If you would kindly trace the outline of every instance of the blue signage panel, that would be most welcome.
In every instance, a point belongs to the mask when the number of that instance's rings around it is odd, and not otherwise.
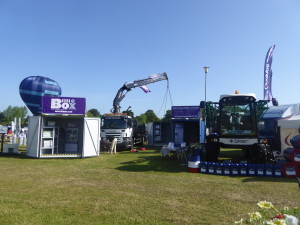
[[[199,119],[200,111],[200,106],[172,106],[172,118],[184,118],[195,119]]]
[[[42,113],[47,114],[63,114],[80,115],[84,115],[86,110],[86,102],[85,98],[67,97],[57,97],[43,96],[42,99]]]

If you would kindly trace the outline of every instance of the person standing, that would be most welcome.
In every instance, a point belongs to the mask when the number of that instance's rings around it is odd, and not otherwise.
[[[111,149],[111,154],[116,154],[116,148],[117,142],[117,138],[114,138],[111,142],[111,147],[110,151]]]
[[[111,140],[108,138],[106,138],[104,142],[104,152],[108,152],[106,153],[110,152],[111,144]]]

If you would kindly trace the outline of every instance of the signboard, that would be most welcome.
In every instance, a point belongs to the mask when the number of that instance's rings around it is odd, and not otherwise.
[[[0,126],[0,134],[7,134],[8,130],[8,127],[6,126]]]
[[[45,114],[63,114],[80,115],[84,115],[86,110],[86,102],[85,98],[67,97],[59,97],[43,96],[42,99],[42,113]]]
[[[172,118],[193,119],[199,119],[200,110],[200,106],[172,106]]]
[[[292,104],[290,105],[283,105],[270,107],[265,113],[263,116],[263,118],[283,118],[288,117],[298,112],[299,112],[300,104]]]

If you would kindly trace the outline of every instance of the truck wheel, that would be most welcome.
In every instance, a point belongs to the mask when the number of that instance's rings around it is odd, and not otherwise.
[[[145,145],[145,138],[143,136],[141,139],[142,144],[141,142],[142,147],[143,146]]]
[[[243,153],[242,157],[243,156],[245,158],[251,158],[251,153],[250,149],[242,149]]]
[[[144,146],[148,144],[147,136],[143,137],[143,146]]]
[[[104,146],[104,142],[100,142],[100,152],[104,152],[105,151]]]
[[[131,138],[130,143],[130,148],[131,150],[134,149],[134,142],[133,138]]]

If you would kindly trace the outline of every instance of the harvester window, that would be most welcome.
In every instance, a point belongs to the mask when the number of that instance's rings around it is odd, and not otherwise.
[[[221,135],[246,135],[253,134],[257,131],[254,130],[253,121],[251,115],[253,104],[232,104],[228,103],[222,105],[222,112],[220,120],[220,131]]]
[[[245,130],[251,130],[252,128],[251,116],[244,116],[241,118],[242,128]]]

